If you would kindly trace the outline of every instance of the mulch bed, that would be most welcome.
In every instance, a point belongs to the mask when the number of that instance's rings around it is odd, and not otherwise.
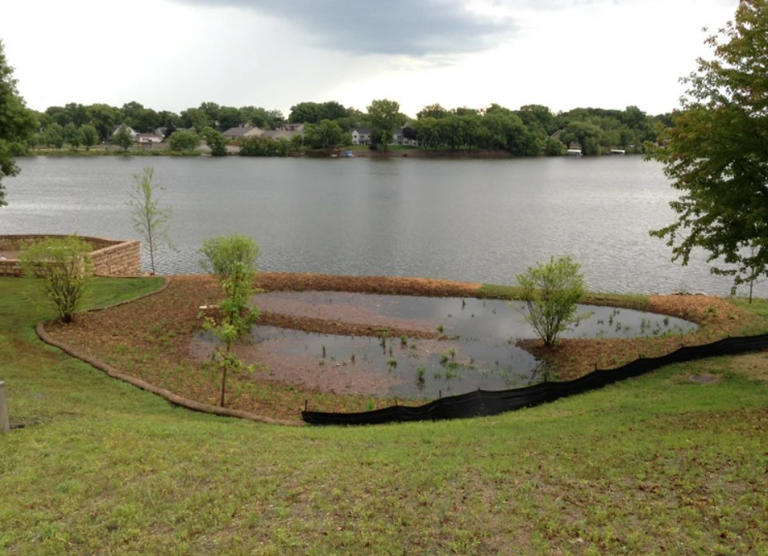
[[[53,337],[130,375],[193,400],[214,405],[218,402],[219,373],[201,364],[192,342],[201,330],[201,306],[216,304],[222,297],[217,283],[210,275],[170,276],[168,286],[161,292],[120,306],[79,315],[74,325],[50,324],[46,328]],[[698,332],[684,336],[632,339],[561,340],[555,349],[544,349],[540,341],[526,340],[520,342],[521,347],[546,360],[557,372],[561,379],[571,379],[599,368],[617,367],[642,355],[649,357],[672,351],[680,346],[707,343],[738,332],[757,319],[723,299],[706,296],[663,295],[649,297],[645,310],[686,318],[702,325]],[[327,382],[315,382],[310,386],[280,381],[264,367],[255,371],[228,377],[227,406],[278,419],[298,421],[306,403],[312,409],[330,411],[360,411],[389,405],[394,401],[349,392],[348,377],[340,373],[327,373]],[[384,294],[470,297],[479,297],[481,284],[417,278],[334,276],[290,273],[265,273],[258,276],[258,287],[267,290],[345,291]],[[324,319],[311,315],[301,316],[265,312],[258,323],[313,332],[376,336],[382,333],[381,326]],[[436,332],[386,327],[388,336],[435,338]],[[344,387],[333,380],[336,375],[345,381]]]

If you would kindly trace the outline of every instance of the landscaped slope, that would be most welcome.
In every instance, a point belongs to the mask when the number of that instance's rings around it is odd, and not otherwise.
[[[353,428],[280,427],[205,415],[175,408],[157,397],[110,378],[36,340],[33,324],[50,316],[25,289],[25,280],[0,279],[0,378],[8,384],[12,422],[27,425],[0,438],[0,553],[172,552],[176,553],[397,552],[644,552],[648,551],[758,553],[768,550],[768,449],[768,361],[763,353],[674,366],[598,391],[533,409],[488,418],[432,423]],[[155,281],[102,281],[97,301],[110,301],[158,286]],[[692,374],[714,378],[709,384],[688,380]]]

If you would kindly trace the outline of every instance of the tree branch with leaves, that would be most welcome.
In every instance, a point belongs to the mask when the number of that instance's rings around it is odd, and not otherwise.
[[[660,146],[651,150],[648,156],[663,163],[665,172],[681,195],[669,204],[677,214],[676,222],[650,233],[665,240],[672,249],[673,259],[688,265],[692,252],[699,248],[707,251],[712,273],[734,277],[734,288],[768,273],[768,2],[764,0],[741,0],[732,21],[706,41],[714,50],[713,60],[698,59],[698,69],[683,80],[688,86],[681,110],[673,115],[673,125],[661,133]]]

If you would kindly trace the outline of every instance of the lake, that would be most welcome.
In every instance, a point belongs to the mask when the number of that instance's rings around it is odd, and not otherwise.
[[[156,183],[165,187],[161,200],[174,211],[170,235],[177,250],[159,253],[159,273],[200,273],[198,250],[205,238],[232,233],[250,235],[261,245],[261,270],[363,275],[419,276],[498,283],[513,283],[516,275],[538,261],[568,253],[581,264],[589,289],[599,291],[662,293],[681,291],[729,294],[731,280],[711,275],[702,253],[696,254],[687,268],[669,261],[671,253],[662,240],[648,236],[648,231],[668,224],[675,218],[667,203],[676,196],[659,164],[634,156],[590,158],[547,158],[484,160],[369,159],[114,157],[20,157],[21,175],[4,179],[9,206],[0,209],[0,234],[29,233],[75,233],[115,238],[136,238],[126,203],[133,174],[153,165]],[[766,286],[757,286],[760,295],[768,294]]]

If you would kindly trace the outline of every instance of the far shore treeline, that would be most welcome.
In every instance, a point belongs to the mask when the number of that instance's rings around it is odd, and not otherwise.
[[[580,150],[583,155],[597,155],[617,150],[632,153],[643,153],[646,142],[655,142],[660,129],[671,125],[671,114],[651,116],[632,105],[624,109],[577,108],[556,114],[544,105],[525,105],[516,110],[493,104],[486,108],[445,108],[438,104],[426,105],[413,119],[401,114],[396,100],[373,100],[364,112],[335,102],[302,102],[291,107],[287,119],[280,111],[251,106],[235,107],[206,102],[178,113],[145,107],[136,101],[118,107],[102,104],[52,106],[35,114],[39,125],[27,144],[35,152],[55,150],[76,151],[102,145],[127,152],[155,147],[155,154],[163,150],[192,153],[201,145],[207,145],[212,155],[230,154],[283,156],[313,149],[332,149],[354,145],[365,148],[387,150],[389,146],[436,151],[505,151],[514,156],[563,155],[569,148]],[[224,133],[234,128],[254,129],[263,135]],[[136,134],[147,136],[141,149]]]

